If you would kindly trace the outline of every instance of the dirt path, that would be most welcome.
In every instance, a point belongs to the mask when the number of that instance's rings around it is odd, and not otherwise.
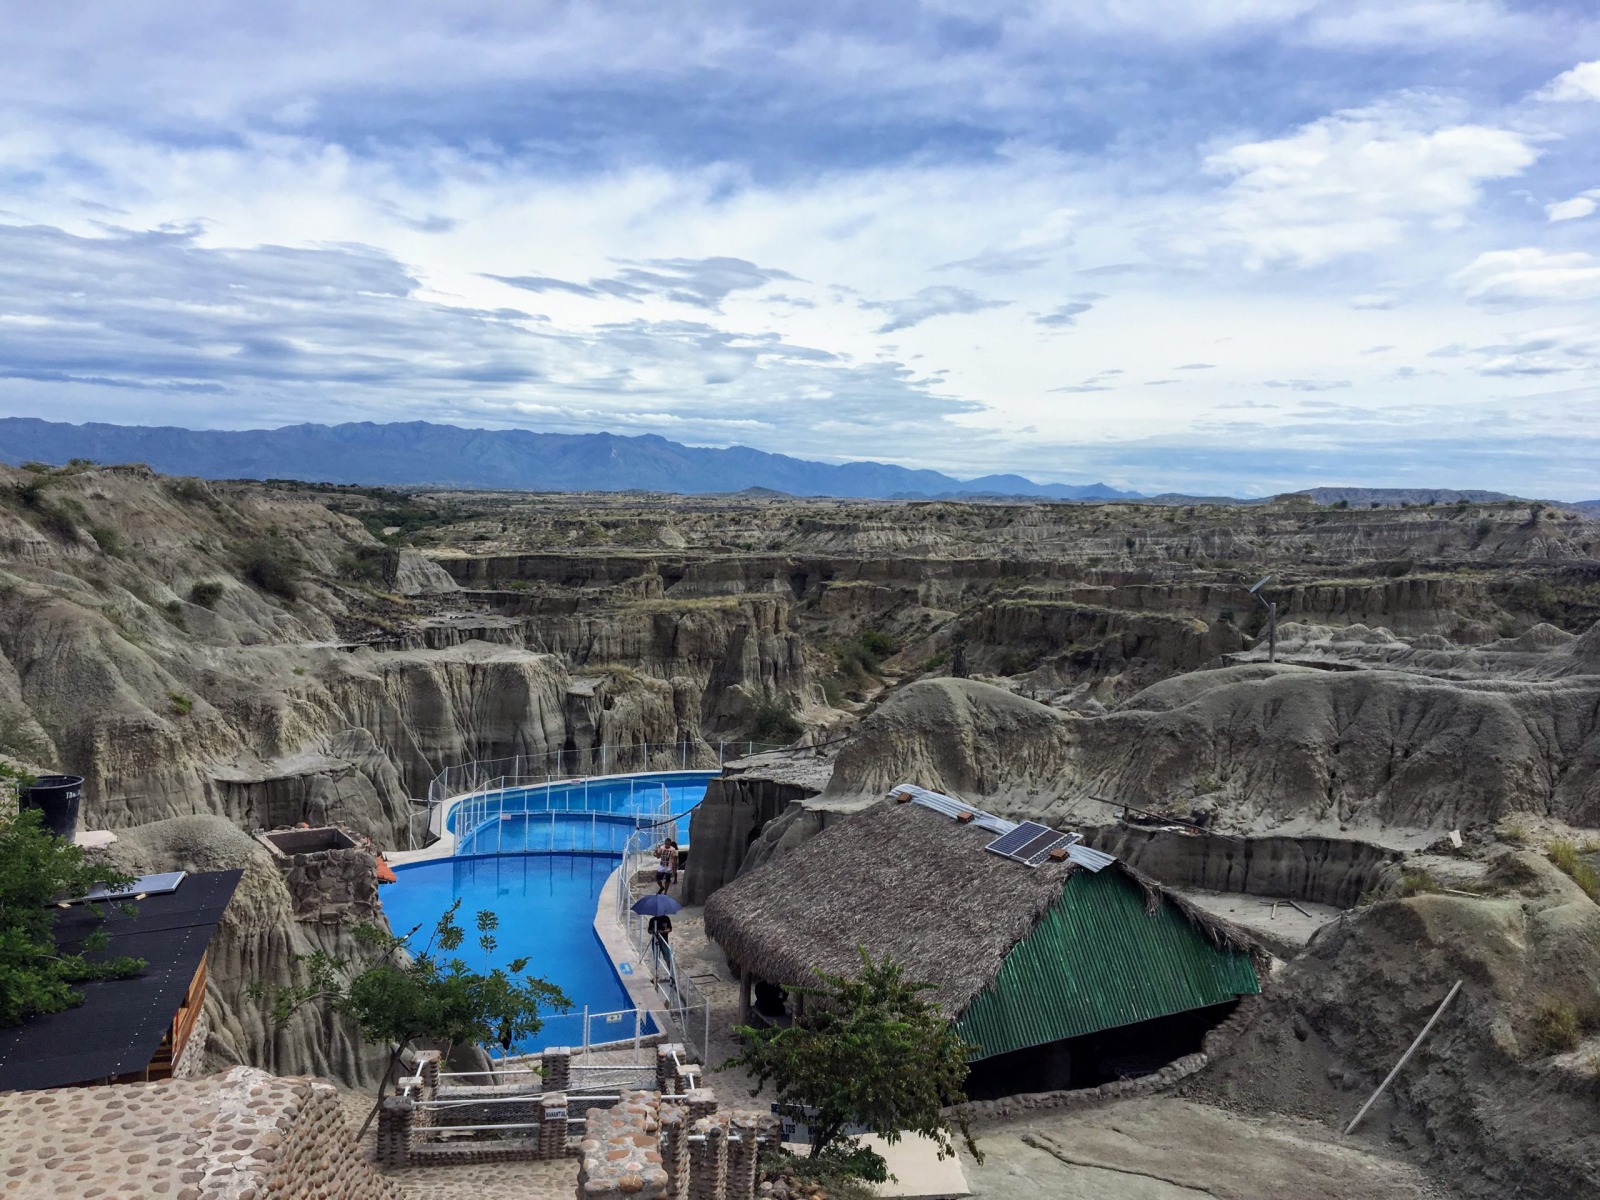
[[[1319,1125],[1287,1119],[1265,1121],[1174,1098],[1157,1096],[1077,1113],[1044,1115],[979,1132],[986,1162],[980,1166],[964,1156],[963,1165],[975,1196],[982,1200],[1283,1200],[1445,1200],[1450,1194],[1434,1185],[1408,1164],[1344,1144]]]

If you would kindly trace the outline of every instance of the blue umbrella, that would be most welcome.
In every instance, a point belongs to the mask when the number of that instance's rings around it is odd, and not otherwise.
[[[681,910],[681,904],[670,896],[662,893],[644,895],[631,906],[633,912],[653,917],[673,914]]]

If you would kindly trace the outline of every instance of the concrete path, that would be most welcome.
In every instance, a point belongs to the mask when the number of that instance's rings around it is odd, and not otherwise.
[[[979,1131],[978,1142],[986,1157],[982,1166],[962,1155],[967,1179],[976,1200],[1263,1200],[1441,1200],[1450,1194],[1434,1186],[1408,1164],[1347,1145],[1321,1126],[1290,1119],[1260,1120],[1176,1098],[1154,1097],[1073,1113],[1046,1114]]]

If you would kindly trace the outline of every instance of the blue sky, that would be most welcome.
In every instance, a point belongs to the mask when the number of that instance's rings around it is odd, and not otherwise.
[[[217,428],[363,419],[662,435],[698,445],[737,444],[836,461],[868,457],[972,475],[996,471],[1154,490],[1261,494],[1317,484],[1486,487],[1570,499],[1600,497],[1600,22],[1591,5],[1458,0],[1077,0],[1071,3],[504,3],[68,4],[10,0],[0,55],[0,413]]]

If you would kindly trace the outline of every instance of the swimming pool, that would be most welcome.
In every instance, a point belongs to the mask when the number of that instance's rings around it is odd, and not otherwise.
[[[620,855],[633,830],[665,814],[681,818],[703,798],[708,781],[720,773],[715,771],[651,773],[580,780],[507,789],[470,796],[452,810],[446,824],[457,836],[456,855],[556,851],[595,851]],[[678,822],[677,841],[687,847],[691,820]]]
[[[474,967],[503,966],[520,956],[529,958],[528,974],[556,983],[574,1003],[572,1013],[548,1015],[540,1033],[513,1046],[512,1053],[527,1053],[555,1045],[579,1045],[630,1039],[634,1036],[633,1002],[592,925],[601,889],[619,863],[625,842],[642,820],[652,819],[664,803],[680,819],[699,802],[715,771],[602,778],[557,785],[512,789],[472,798],[450,814],[449,825],[459,836],[455,856],[395,866],[396,882],[383,888],[383,905],[396,934],[420,926],[415,940],[423,945],[441,914],[458,898],[462,901],[457,921],[468,934],[457,955]],[[498,914],[497,947],[487,958],[476,945],[475,914],[484,909]],[[640,1034],[656,1032],[655,1021],[646,1012],[640,1015]],[[679,841],[687,846],[687,819],[678,821]],[[584,1009],[590,1013],[586,1039]]]

